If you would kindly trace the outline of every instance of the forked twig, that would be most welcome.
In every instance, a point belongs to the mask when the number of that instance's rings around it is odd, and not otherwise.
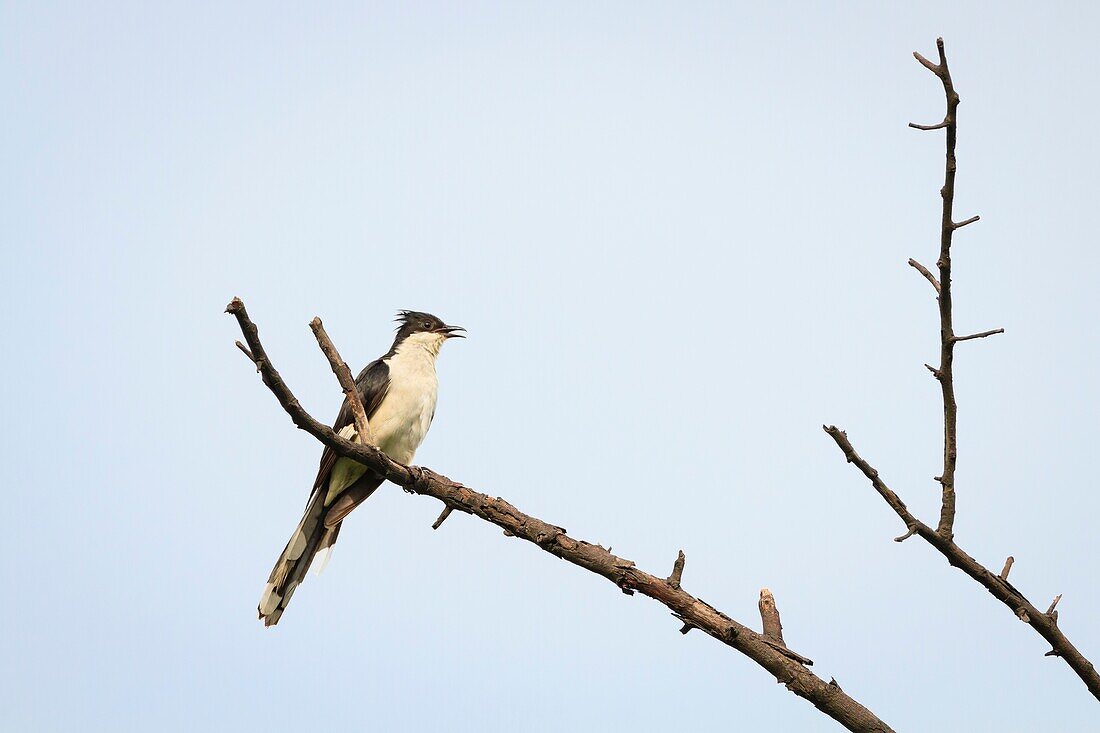
[[[913,53],[916,59],[939,78],[944,88],[947,110],[943,123],[931,126],[909,125],[922,130],[946,129],[946,158],[944,184],[941,190],[942,205],[938,279],[912,258],[908,262],[936,288],[940,319],[941,351],[939,367],[925,365],[941,385],[944,419],[944,453],[942,474],[935,479],[941,484],[941,509],[938,526],[934,529],[913,517],[899,497],[884,482],[876,469],[858,455],[844,432],[834,426],[823,426],[850,462],[860,470],[906,525],[908,533],[896,539],[900,541],[916,534],[923,538],[957,567],[984,587],[1023,621],[1029,624],[1053,646],[1048,655],[1061,657],[1083,681],[1093,696],[1100,700],[1100,677],[1091,662],[1078,651],[1057,626],[1057,597],[1046,614],[1042,613],[1006,580],[1014,559],[1008,558],[1000,575],[996,575],[968,555],[955,543],[953,529],[956,510],[955,476],[957,457],[957,411],[953,375],[954,345],[959,342],[983,338],[1004,332],[1000,328],[960,337],[954,335],[952,315],[951,247],[953,232],[980,219],[977,215],[957,224],[952,219],[956,169],[957,109],[960,101],[952,81],[942,39],[937,39],[939,62],[933,63],[918,53]]]

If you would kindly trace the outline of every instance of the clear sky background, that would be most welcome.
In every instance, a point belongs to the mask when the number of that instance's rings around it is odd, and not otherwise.
[[[668,612],[462,514],[431,532],[440,505],[386,486],[348,520],[328,571],[302,586],[279,627],[265,631],[254,612],[266,575],[297,520],[315,473],[319,444],[293,426],[235,347],[236,323],[221,311],[233,295],[244,297],[275,362],[309,411],[329,421],[342,396],[306,324],[318,314],[354,370],[388,349],[396,309],[426,309],[470,331],[441,354],[439,412],[418,461],[667,575],[678,548],[686,550],[685,588],[755,628],[759,588],[775,590],[789,644],[898,730],[1097,730],[1100,707],[1035,633],[920,541],[891,543],[903,526],[820,428],[835,421],[926,522],[936,519],[941,445],[939,390],[921,364],[938,358],[938,322],[931,290],[905,260],[936,260],[944,139],[905,126],[943,118],[942,87],[910,57],[943,34],[961,98],[957,217],[983,216],[956,236],[955,314],[960,333],[1005,326],[1006,335],[958,347],[959,416],[958,541],[995,571],[1013,553],[1013,582],[1041,608],[1062,592],[1060,627],[1100,663],[1097,322],[1098,12],[1086,3],[419,4],[4,3],[0,8],[0,306],[4,315],[0,392],[6,415],[0,472],[7,510],[0,540],[0,729],[36,731],[567,730],[837,730],[748,659],[696,632],[683,637]]]

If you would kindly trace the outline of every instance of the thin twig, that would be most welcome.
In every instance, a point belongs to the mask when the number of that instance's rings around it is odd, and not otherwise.
[[[347,364],[342,358],[324,328],[320,317],[315,317],[309,324],[323,353],[326,357],[343,390],[352,412],[356,431],[359,441],[366,444],[373,444],[368,420],[354,380]]]
[[[913,52],[914,57],[929,70],[938,75],[939,73],[939,67],[935,64],[927,59],[918,52]],[[942,57],[942,51],[941,53],[941,59]]]
[[[453,506],[447,505],[432,525],[432,530],[437,530],[442,524],[451,514],[453,510]]]
[[[952,224],[952,227],[957,230],[970,224],[980,221],[980,216],[976,215],[961,222],[955,223]]]
[[[239,341],[235,341],[236,346],[256,367],[256,372],[259,373],[260,369],[259,365],[256,361],[256,359],[248,348],[243,344]]]
[[[1004,334],[1004,328],[998,328],[978,333],[959,337],[954,337],[954,342],[959,342],[976,339],[979,339],[998,334]]]
[[[1001,580],[1007,581],[1010,571],[1014,562],[1014,557],[1010,555],[1006,559],[1004,566],[999,576]]]
[[[918,526],[912,526],[908,528],[907,532],[900,536],[894,538],[894,541],[899,543],[903,542],[914,535],[918,532]]]
[[[931,528],[918,520],[908,509],[900,497],[885,484],[878,472],[857,453],[848,438],[846,433],[835,426],[823,426],[824,431],[831,436],[844,453],[847,462],[854,464],[871,482],[880,495],[902,520],[913,533],[924,536],[932,532]]]
[[[570,537],[561,528],[524,513],[506,501],[473,490],[425,468],[405,466],[394,461],[375,446],[349,442],[306,412],[269,360],[242,300],[235,298],[225,310],[234,316],[261,368],[261,378],[294,423],[339,455],[363,464],[386,479],[412,492],[432,497],[493,524],[555,556],[610,580],[623,591],[637,592],[659,601],[687,623],[747,656],[786,685],[789,690],[808,701],[849,730],[870,733],[891,733],[892,729],[852,697],[813,674],[806,666],[811,661],[776,643],[663,579],[639,570],[632,561],[612,554],[601,546]]]
[[[926,267],[914,259],[910,258],[908,264],[920,272],[931,284],[937,293],[939,293],[941,288],[939,281],[936,278]]]
[[[929,131],[941,129],[947,127],[949,123],[946,120],[939,123],[931,125],[923,125],[911,122],[907,125],[911,128],[923,131]]]

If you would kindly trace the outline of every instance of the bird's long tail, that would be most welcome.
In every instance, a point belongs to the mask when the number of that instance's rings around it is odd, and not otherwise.
[[[337,538],[340,528],[339,522],[326,527],[325,517],[327,513],[324,505],[325,491],[315,491],[306,508],[302,518],[273,568],[258,605],[258,614],[266,626],[276,625],[297,587],[301,583],[316,555],[323,550],[329,550]]]
[[[384,479],[368,470],[356,479],[326,507],[327,488],[319,488],[315,490],[305,509],[303,516],[272,570],[258,605],[259,618],[268,626],[275,625],[279,620],[297,586],[301,583],[314,560],[320,555],[322,570],[338,537],[343,519],[378,488]]]

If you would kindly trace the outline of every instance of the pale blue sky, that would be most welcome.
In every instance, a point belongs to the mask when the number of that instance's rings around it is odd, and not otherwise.
[[[0,729],[36,731],[567,730],[837,730],[747,659],[697,633],[682,637],[667,611],[460,515],[432,533],[438,504],[387,487],[349,519],[327,573],[303,585],[279,627],[265,631],[253,611],[268,571],[297,519],[315,471],[319,445],[294,428],[232,344],[238,334],[223,305],[243,296],[284,376],[315,416],[331,419],[341,395],[305,324],[318,314],[354,369],[387,349],[395,309],[425,309],[470,329],[470,341],[449,344],[440,360],[441,404],[418,461],[666,574],[679,547],[688,553],[684,587],[754,627],[759,587],[775,590],[789,643],[898,730],[1096,730],[1100,711],[1081,683],[1028,628],[921,542],[891,543],[903,527],[820,429],[838,423],[923,519],[936,517],[941,404],[922,363],[937,358],[935,301],[905,259],[936,260],[943,137],[905,127],[942,118],[942,88],[909,54],[944,35],[961,99],[957,212],[983,219],[957,236],[955,317],[960,332],[1005,326],[1006,335],[961,346],[956,362],[960,410],[958,541],[991,568],[1015,554],[1013,582],[1041,606],[1062,592],[1060,625],[1087,655],[1100,662],[1100,590],[1096,583],[1097,310],[1098,12],[1088,4],[746,4],[62,4],[0,4],[0,207],[5,358],[0,362],[0,395],[7,413],[0,467],[9,513],[0,541]]]

